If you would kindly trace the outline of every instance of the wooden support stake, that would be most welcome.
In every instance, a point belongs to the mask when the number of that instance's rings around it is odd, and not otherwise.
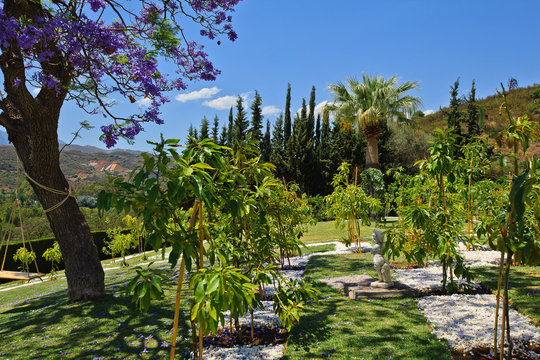
[[[179,309],[181,293],[181,289],[183,284],[183,279],[185,268],[185,259],[183,255],[182,256],[176,294],[175,310],[174,319],[172,340],[170,358],[170,360],[174,360],[176,343],[178,329],[179,313]],[[190,227],[193,227],[197,218],[196,216],[198,209],[199,211],[200,200],[196,199],[193,207],[192,214],[189,224]]]

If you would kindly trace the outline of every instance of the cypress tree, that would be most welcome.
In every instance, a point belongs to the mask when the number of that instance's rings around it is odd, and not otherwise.
[[[205,115],[201,121],[200,133],[199,140],[201,140],[209,138],[209,122]]]
[[[310,94],[309,107],[309,112],[307,118],[307,135],[310,139],[314,137],[315,117],[315,86],[312,86],[312,89]]]
[[[318,157],[320,176],[320,182],[319,193],[322,195],[328,195],[331,191],[331,183],[334,172],[335,171],[334,166],[331,160],[331,151],[332,147],[331,138],[331,128],[329,118],[329,114],[326,110],[323,114],[322,126],[320,133],[320,140],[318,150]]]
[[[468,97],[467,102],[467,117],[468,133],[468,137],[469,143],[472,139],[472,138],[480,135],[482,130],[481,127],[481,123],[482,121],[480,112],[478,106],[476,102],[476,95],[475,82],[473,79],[471,90]]]
[[[290,111],[291,95],[291,89],[290,82],[288,85],[286,98],[286,102],[284,112],[284,139],[285,143],[287,143],[291,135],[291,115]]]
[[[261,143],[261,156],[262,160],[267,162],[270,161],[271,149],[271,141],[270,128],[270,124],[269,120],[267,120],[266,129],[263,139]]]
[[[295,114],[293,121],[291,134],[286,144],[287,175],[287,180],[292,181],[296,183],[300,186],[302,191],[304,190],[302,182],[300,178],[300,163],[302,156],[302,150],[301,143],[300,139],[302,138],[301,133],[303,128],[301,119],[299,115]]]
[[[237,149],[236,148],[236,142],[243,142],[246,140],[247,132],[249,126],[249,122],[247,118],[247,115],[243,107],[243,100],[241,96],[238,96],[236,107],[236,116],[234,119],[234,136],[235,134],[233,148]]]
[[[191,123],[188,129],[188,136],[187,143],[188,145],[194,143],[194,140],[195,142],[197,136],[195,132],[195,130],[192,124]]]
[[[256,90],[255,93],[255,97],[252,103],[250,108],[252,113],[251,122],[251,126],[250,131],[252,135],[252,139],[256,141],[259,145],[261,150],[263,149],[261,145],[263,139],[262,130],[262,121],[263,119],[261,106],[262,104],[262,98]]]
[[[234,123],[233,116],[233,109],[231,106],[228,119],[228,121],[227,140],[226,145],[232,149],[233,145],[235,137]]]
[[[462,103],[458,97],[459,76],[451,88],[450,93],[451,96],[450,101],[449,109],[442,112],[446,115],[448,127],[453,129],[454,134],[458,135],[458,140],[459,142],[462,134],[461,130],[462,114],[459,110],[459,105]]]
[[[316,155],[317,158],[318,156],[318,150],[320,146],[321,134],[321,125],[320,120],[321,122],[320,115],[320,114],[321,113],[317,114],[317,118],[315,130],[315,143],[314,147]]]
[[[217,143],[218,141],[219,123],[219,119],[217,115],[216,114],[213,121],[212,134],[212,139],[214,143]]]
[[[273,127],[271,146],[270,162],[276,166],[276,177],[281,178],[286,177],[285,147],[283,128],[283,113],[281,113],[276,120]]]
[[[219,140],[219,145],[223,146],[227,146],[228,139],[227,126],[223,125]]]

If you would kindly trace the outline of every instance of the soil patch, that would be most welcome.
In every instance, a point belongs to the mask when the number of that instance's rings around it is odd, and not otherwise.
[[[534,343],[528,343],[517,341],[513,341],[512,359],[517,360],[536,360],[540,359],[540,344]],[[475,348],[468,351],[464,353],[452,351],[452,358],[455,360],[498,360],[499,357],[495,358],[491,353],[489,348]]]
[[[425,289],[419,290],[418,296],[421,297],[436,295],[441,295],[464,294],[472,295],[483,294],[491,294],[492,292],[490,288],[483,283],[480,283],[472,288],[468,289],[459,289],[455,291],[450,293],[441,289]]]
[[[282,344],[286,342],[288,337],[288,333],[285,329],[261,327],[259,328],[254,328],[254,335],[252,340],[251,335],[251,327],[244,325],[240,326],[240,331],[235,331],[231,334],[228,328],[221,329],[215,334],[210,335],[204,338],[203,342],[204,346],[214,346],[227,347],[242,346],[271,345]]]

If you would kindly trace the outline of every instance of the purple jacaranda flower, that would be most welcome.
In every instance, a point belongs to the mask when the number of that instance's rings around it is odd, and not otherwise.
[[[107,7],[105,1],[101,0],[86,0],[90,5],[91,10],[95,12],[99,11],[99,9]]]

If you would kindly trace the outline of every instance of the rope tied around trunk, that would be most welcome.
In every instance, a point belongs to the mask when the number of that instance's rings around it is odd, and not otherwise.
[[[68,184],[69,186],[67,191],[59,190],[45,186],[45,185],[41,184],[35,180],[26,173],[25,174],[28,180],[29,180],[39,187],[54,194],[61,195],[65,195],[65,198],[55,205],[43,211],[46,213],[53,211],[57,209],[61,206],[71,197],[75,198],[75,191],[71,184]]]

